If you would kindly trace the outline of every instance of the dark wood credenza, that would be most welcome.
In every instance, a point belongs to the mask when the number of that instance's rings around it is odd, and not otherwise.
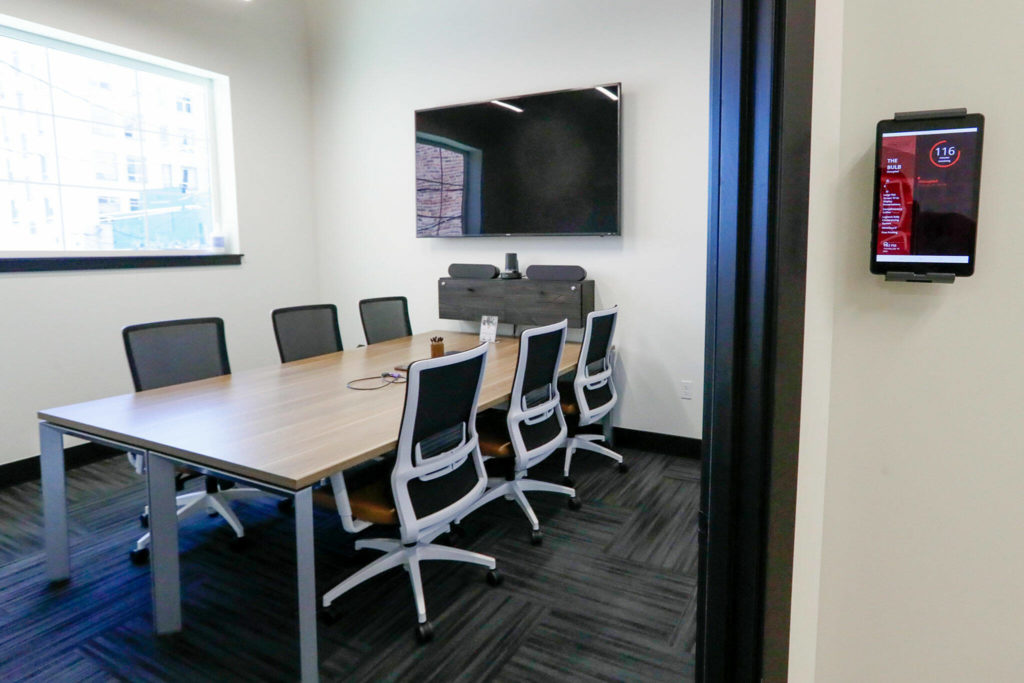
[[[478,321],[483,315],[496,315],[501,323],[520,325],[546,325],[568,318],[568,326],[572,328],[585,327],[587,314],[594,310],[594,280],[562,281],[520,279],[503,280],[491,279],[439,278],[438,285],[439,317],[443,319]]]

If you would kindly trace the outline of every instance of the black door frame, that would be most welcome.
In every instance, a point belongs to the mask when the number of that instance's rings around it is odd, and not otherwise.
[[[708,258],[698,605],[697,675],[698,681],[785,681],[787,676],[793,540],[802,366],[813,53],[814,0],[712,0],[712,30]]]

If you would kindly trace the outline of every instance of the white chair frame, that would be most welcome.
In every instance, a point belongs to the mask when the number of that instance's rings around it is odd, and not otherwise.
[[[597,318],[614,315],[608,341],[614,338],[618,309],[612,308],[592,312],[588,314],[579,363],[573,385],[574,393],[579,410],[579,426],[586,426],[600,422],[617,404],[618,396],[612,377],[614,362],[614,350],[610,348],[604,359],[603,368],[599,371],[591,374],[585,362],[592,340],[593,323]],[[578,434],[567,439],[563,475],[568,478],[574,453],[578,450],[592,451],[616,461],[624,472],[623,457],[618,453],[596,442],[604,441],[604,434]],[[590,407],[584,391],[598,389],[606,385],[610,387],[611,399],[601,406]]]
[[[557,323],[524,331],[521,336],[516,374],[514,379],[507,418],[507,424],[515,456],[514,479],[510,480],[500,477],[489,477],[487,493],[468,508],[456,519],[456,524],[477,509],[500,497],[516,501],[530,523],[534,542],[539,542],[540,534],[539,520],[525,496],[527,491],[539,491],[569,495],[574,506],[578,505],[575,490],[567,486],[525,478],[529,469],[546,458],[565,443],[567,430],[557,386],[557,377],[567,331],[567,320]],[[523,387],[530,341],[535,336],[551,333],[560,330],[562,336],[549,389],[549,398],[536,406],[527,407]],[[554,414],[559,424],[558,437],[529,450],[522,439],[521,424],[535,424],[549,419]]]
[[[410,365],[404,415],[399,435],[396,464],[390,477],[400,528],[401,539],[379,538],[356,540],[355,549],[373,549],[383,551],[384,555],[346,579],[323,595],[322,604],[325,609],[341,595],[374,576],[402,565],[408,572],[413,592],[419,626],[429,628],[419,563],[426,560],[448,560],[482,565],[493,571],[488,581],[496,584],[496,563],[493,557],[462,549],[434,544],[436,538],[450,530],[450,523],[481,496],[486,486],[486,476],[475,426],[476,407],[486,365],[487,344],[461,353],[415,362]],[[482,357],[482,365],[473,400],[473,406],[469,424],[464,424],[461,443],[453,448],[431,457],[420,465],[419,444],[412,445],[419,391],[420,376],[423,371]],[[440,477],[464,464],[471,457],[477,476],[477,483],[466,495],[449,505],[421,518],[416,516],[408,491],[408,483],[413,479],[425,480]],[[370,523],[353,518],[343,476],[339,473],[330,477],[343,528],[353,533],[370,527]],[[429,638],[429,632],[418,631],[422,641]]]

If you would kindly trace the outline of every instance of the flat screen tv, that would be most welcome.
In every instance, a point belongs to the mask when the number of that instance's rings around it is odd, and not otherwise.
[[[416,111],[416,237],[464,237],[530,235],[619,235],[620,227],[620,83],[601,86],[521,96]]]
[[[942,273],[958,276],[970,276],[974,273],[984,121],[982,114],[884,120],[879,122],[876,131],[876,154],[870,268],[872,273],[918,275]]]

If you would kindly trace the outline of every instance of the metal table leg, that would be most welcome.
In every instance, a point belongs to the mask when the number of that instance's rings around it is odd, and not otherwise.
[[[176,494],[174,483],[175,463],[151,452],[147,454],[147,474],[149,494],[149,527],[151,535],[150,560],[155,631],[159,634],[175,633],[181,630],[180,578]]]
[[[45,422],[40,422],[40,456],[42,493],[44,513],[44,539],[46,554],[46,573],[52,583],[70,579],[70,570],[67,508],[63,440],[63,433]]]
[[[299,633],[301,676],[303,682],[319,681],[316,614],[317,610],[314,550],[314,540],[312,494],[312,488],[307,488],[295,493],[294,508],[296,537]]]

